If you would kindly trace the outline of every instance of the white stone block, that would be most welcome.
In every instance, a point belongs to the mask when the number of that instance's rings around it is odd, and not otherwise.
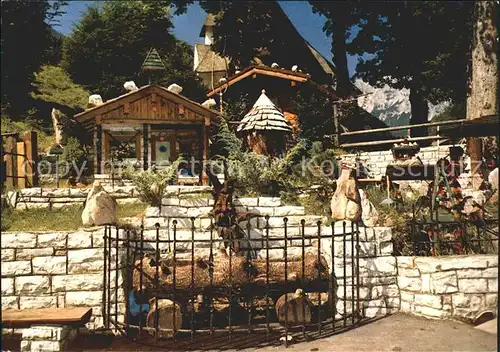
[[[430,279],[431,287],[431,293],[453,293],[458,291],[457,275],[455,271],[450,271],[448,272],[437,272],[431,275],[431,281]]]
[[[183,207],[204,207],[208,206],[208,198],[187,198],[185,199],[180,199],[180,206]]]
[[[258,206],[263,207],[276,207],[281,206],[281,201],[279,197],[259,197],[258,200]]]
[[[103,282],[103,278],[102,274],[81,274],[77,275],[70,275],[52,276],[52,291],[55,292],[78,291],[97,291],[102,289]]]
[[[69,196],[72,197],[82,198],[86,198],[90,189],[78,189],[70,188],[69,191],[70,191]]]
[[[488,279],[488,292],[498,292],[498,278],[494,278],[496,279]]]
[[[498,306],[498,294],[488,294],[486,295],[485,296],[485,304],[487,308],[494,308]]]
[[[422,285],[422,292],[425,293],[431,292],[431,284],[430,286],[431,279],[431,275],[429,274],[423,274],[421,275]]]
[[[214,209],[212,207],[208,206],[199,206],[201,207],[188,208],[187,212],[187,216],[190,217],[208,217],[210,216],[210,212]]]
[[[441,310],[425,306],[421,306],[415,305],[414,308],[414,312],[422,315],[427,317],[436,318],[442,318],[449,317],[450,313],[443,310]]]
[[[482,277],[485,278],[498,278],[498,267],[492,267],[494,268],[490,268],[482,270]]]
[[[65,197],[70,195],[70,191],[69,188],[55,188],[53,189],[42,189],[42,194],[40,194],[44,197]]]
[[[161,211],[161,215],[164,216],[173,218],[187,216],[187,208],[178,206],[162,206]]]
[[[481,278],[483,270],[479,269],[466,269],[464,270],[457,270],[457,276],[459,279],[463,279],[463,278],[467,279],[476,278]]]
[[[16,259],[19,260],[30,260],[35,257],[52,256],[54,255],[54,249],[52,248],[33,248],[31,249],[18,249],[16,252]]]
[[[31,351],[48,352],[55,352],[62,351],[64,344],[63,342],[55,341],[31,341]]]
[[[102,303],[102,292],[98,291],[86,291],[82,292],[66,292],[66,306],[83,306],[88,307],[97,306]]]
[[[104,230],[100,230],[102,231],[96,231],[91,233],[92,237],[92,242],[93,248],[103,248],[104,246],[104,237],[103,239],[104,234]]]
[[[145,212],[145,216],[146,218],[151,217],[159,217],[160,215],[160,207],[156,207],[148,206]]]
[[[31,350],[31,341],[21,341],[20,346],[20,351],[23,352],[30,352]]]
[[[417,292],[414,296],[414,303],[417,305],[431,307],[437,309],[442,309],[442,301],[441,296],[437,295],[425,294],[417,294]]]
[[[10,276],[27,275],[31,274],[31,262],[29,261],[17,261],[3,262],[2,260],[2,264],[0,269],[1,271],[1,276],[3,277]]]
[[[180,201],[179,198],[166,198],[162,199],[162,205],[169,205],[176,206],[180,205]]]
[[[2,294],[1,301],[2,309],[19,309],[19,297],[17,296],[3,296]]]
[[[14,279],[12,278],[1,278],[1,295],[4,296],[13,295],[14,293]]]
[[[422,273],[434,273],[438,271],[442,271],[464,269],[478,269],[487,268],[491,262],[492,264],[494,259],[492,255],[474,255],[472,256],[454,256],[432,257],[419,257],[414,260],[416,264]]]
[[[488,292],[488,280],[486,279],[459,279],[458,282],[458,286],[459,292],[464,293],[484,293]]]
[[[403,276],[398,276],[398,283],[401,290],[404,290],[416,292],[421,291],[422,286],[422,282],[420,278],[411,278]]]
[[[66,273],[66,257],[62,256],[46,256],[44,257],[37,257],[32,259],[33,273],[36,274],[62,274]]]
[[[420,273],[418,269],[403,268],[399,268],[401,269],[398,269],[398,274],[399,276],[412,277],[420,277]]]
[[[303,206],[280,206],[274,208],[274,215],[277,216],[282,216],[301,215],[305,215],[305,210]]]
[[[368,318],[373,318],[379,316],[383,316],[388,314],[387,309],[383,307],[370,307],[364,309],[364,316]]]
[[[55,232],[57,233],[43,234],[39,234],[38,237],[38,248],[45,247],[65,248],[66,246],[67,233],[63,232]]]
[[[29,296],[27,297],[20,297],[19,306],[20,304],[20,309],[28,309],[49,308],[57,308],[57,296],[39,296],[35,297]]]
[[[259,198],[254,197],[252,198],[248,197],[250,198],[235,198],[234,201],[235,205],[239,205],[240,204],[244,206],[258,206],[258,202]]]
[[[80,231],[79,232],[71,233],[68,234],[67,244],[67,248],[89,248],[91,247],[92,239],[92,234],[88,232]]]
[[[15,284],[16,294],[32,294],[30,295],[39,294],[44,294],[49,293],[50,289],[49,280],[49,276],[24,276],[20,277],[16,277]]]
[[[388,227],[374,227],[373,229],[375,233],[375,237],[378,243],[379,242],[390,242],[392,239],[392,229]]]
[[[34,187],[36,188],[25,188],[20,190],[21,195],[24,197],[41,196],[42,194],[42,189],[38,187]]]
[[[32,233],[27,233],[18,232],[14,233],[2,233],[0,240],[1,246],[3,249],[8,248],[33,248],[37,247],[36,244],[36,235]]]
[[[68,250],[68,274],[85,274],[95,272],[100,272],[103,270],[104,262],[104,254],[102,248],[96,248],[92,249],[82,249]],[[114,255],[112,255],[112,261],[114,261]]]
[[[15,258],[15,250],[13,249],[1,249],[1,252],[0,257],[2,262],[11,261],[13,261]]]
[[[391,257],[387,257],[365,258],[360,258],[359,263],[360,267],[366,270],[370,276],[387,276],[388,274],[392,275],[396,275],[396,261],[395,257]]]
[[[274,207],[248,207],[248,212],[262,216],[264,216],[268,215],[269,216],[273,216],[274,214]]]

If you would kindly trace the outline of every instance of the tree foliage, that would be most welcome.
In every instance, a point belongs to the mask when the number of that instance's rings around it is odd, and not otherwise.
[[[75,111],[82,110],[86,107],[89,94],[84,88],[74,83],[66,72],[61,68],[56,66],[44,65],[38,73],[35,73],[35,78],[32,84],[35,89],[36,90],[30,94],[34,99],[38,99],[48,103],[54,103],[59,107],[68,108]]]
[[[50,28],[50,24],[57,20],[58,16],[62,14],[61,8],[64,3],[63,1],[8,1],[2,2],[1,41],[1,71],[2,109],[14,117],[25,113],[29,105],[29,94],[32,90],[31,83],[33,79],[33,73],[38,71],[42,64],[57,61],[58,55],[58,38],[54,36],[54,31]]]
[[[112,1],[104,3],[103,8],[90,7],[65,41],[63,45],[63,66],[77,83],[82,84],[93,93],[102,95],[104,99],[113,98],[124,93],[123,83],[132,79],[140,86],[148,83],[148,76],[140,71],[141,67],[150,48],[155,46],[167,68],[165,72],[153,77],[152,82],[164,85],[176,83],[184,87],[183,94],[190,98],[201,99],[204,90],[192,71],[192,49],[184,42],[177,40],[171,32],[173,26],[171,17],[172,1],[144,1]]]
[[[419,2],[378,3],[374,7],[372,3],[366,3],[371,7],[363,9],[366,17],[357,25],[359,32],[347,48],[350,53],[361,55],[367,53],[371,55],[360,58],[356,70],[356,76],[376,86],[387,84],[397,89],[410,88],[410,100],[412,108],[412,123],[427,122],[428,108],[427,101],[435,103],[445,100],[464,101],[467,89],[467,68],[469,57],[468,53],[471,39],[471,26],[472,2],[446,2],[424,1]],[[425,133],[422,129],[417,135]]]

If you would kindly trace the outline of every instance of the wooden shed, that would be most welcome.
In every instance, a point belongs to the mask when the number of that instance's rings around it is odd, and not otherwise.
[[[93,134],[94,152],[94,173],[101,174],[107,172],[107,165],[118,157],[122,160],[141,163],[145,171],[153,164],[159,167],[177,159],[180,154],[188,160],[205,161],[208,156],[209,139],[213,126],[217,125],[219,115],[217,111],[208,108],[183,96],[158,85],[148,85],[139,89],[110,100],[76,115],[75,119],[83,124],[89,133]],[[206,183],[206,178],[199,167],[198,173],[201,182]]]

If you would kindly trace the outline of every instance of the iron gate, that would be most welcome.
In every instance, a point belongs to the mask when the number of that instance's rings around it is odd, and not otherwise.
[[[278,234],[269,225],[269,217],[266,216],[260,239],[256,237],[249,221],[245,233],[252,235],[242,240],[218,238],[211,225],[209,238],[200,238],[195,226],[195,218],[173,220],[167,228],[156,224],[155,230],[125,229],[107,226],[104,233],[104,264],[102,309],[105,328],[118,330],[138,343],[150,344],[156,348],[169,349],[211,349],[231,346],[240,348],[253,347],[282,343],[286,346],[292,343],[327,336],[353,328],[363,322],[363,305],[359,298],[360,279],[359,270],[359,227],[355,224],[342,224],[323,226],[321,222],[316,222],[317,231],[307,233],[304,219],[297,228],[289,226],[287,218],[283,218],[283,225]],[[177,228],[178,222],[187,220],[191,222],[190,236]],[[125,315],[121,318],[120,307],[125,303]],[[118,279],[123,276],[123,288]],[[231,248],[240,248],[237,253]],[[235,241],[241,242],[235,247]]]

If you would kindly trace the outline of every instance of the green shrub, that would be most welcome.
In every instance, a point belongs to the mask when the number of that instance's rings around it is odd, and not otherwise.
[[[176,180],[179,166],[182,160],[182,156],[179,156],[179,158],[171,164],[160,169],[151,168],[145,171],[135,171],[132,165],[122,172],[122,177],[130,179],[136,188],[139,194],[139,199],[143,202],[152,206],[160,206],[162,198],[164,197],[167,186]]]

